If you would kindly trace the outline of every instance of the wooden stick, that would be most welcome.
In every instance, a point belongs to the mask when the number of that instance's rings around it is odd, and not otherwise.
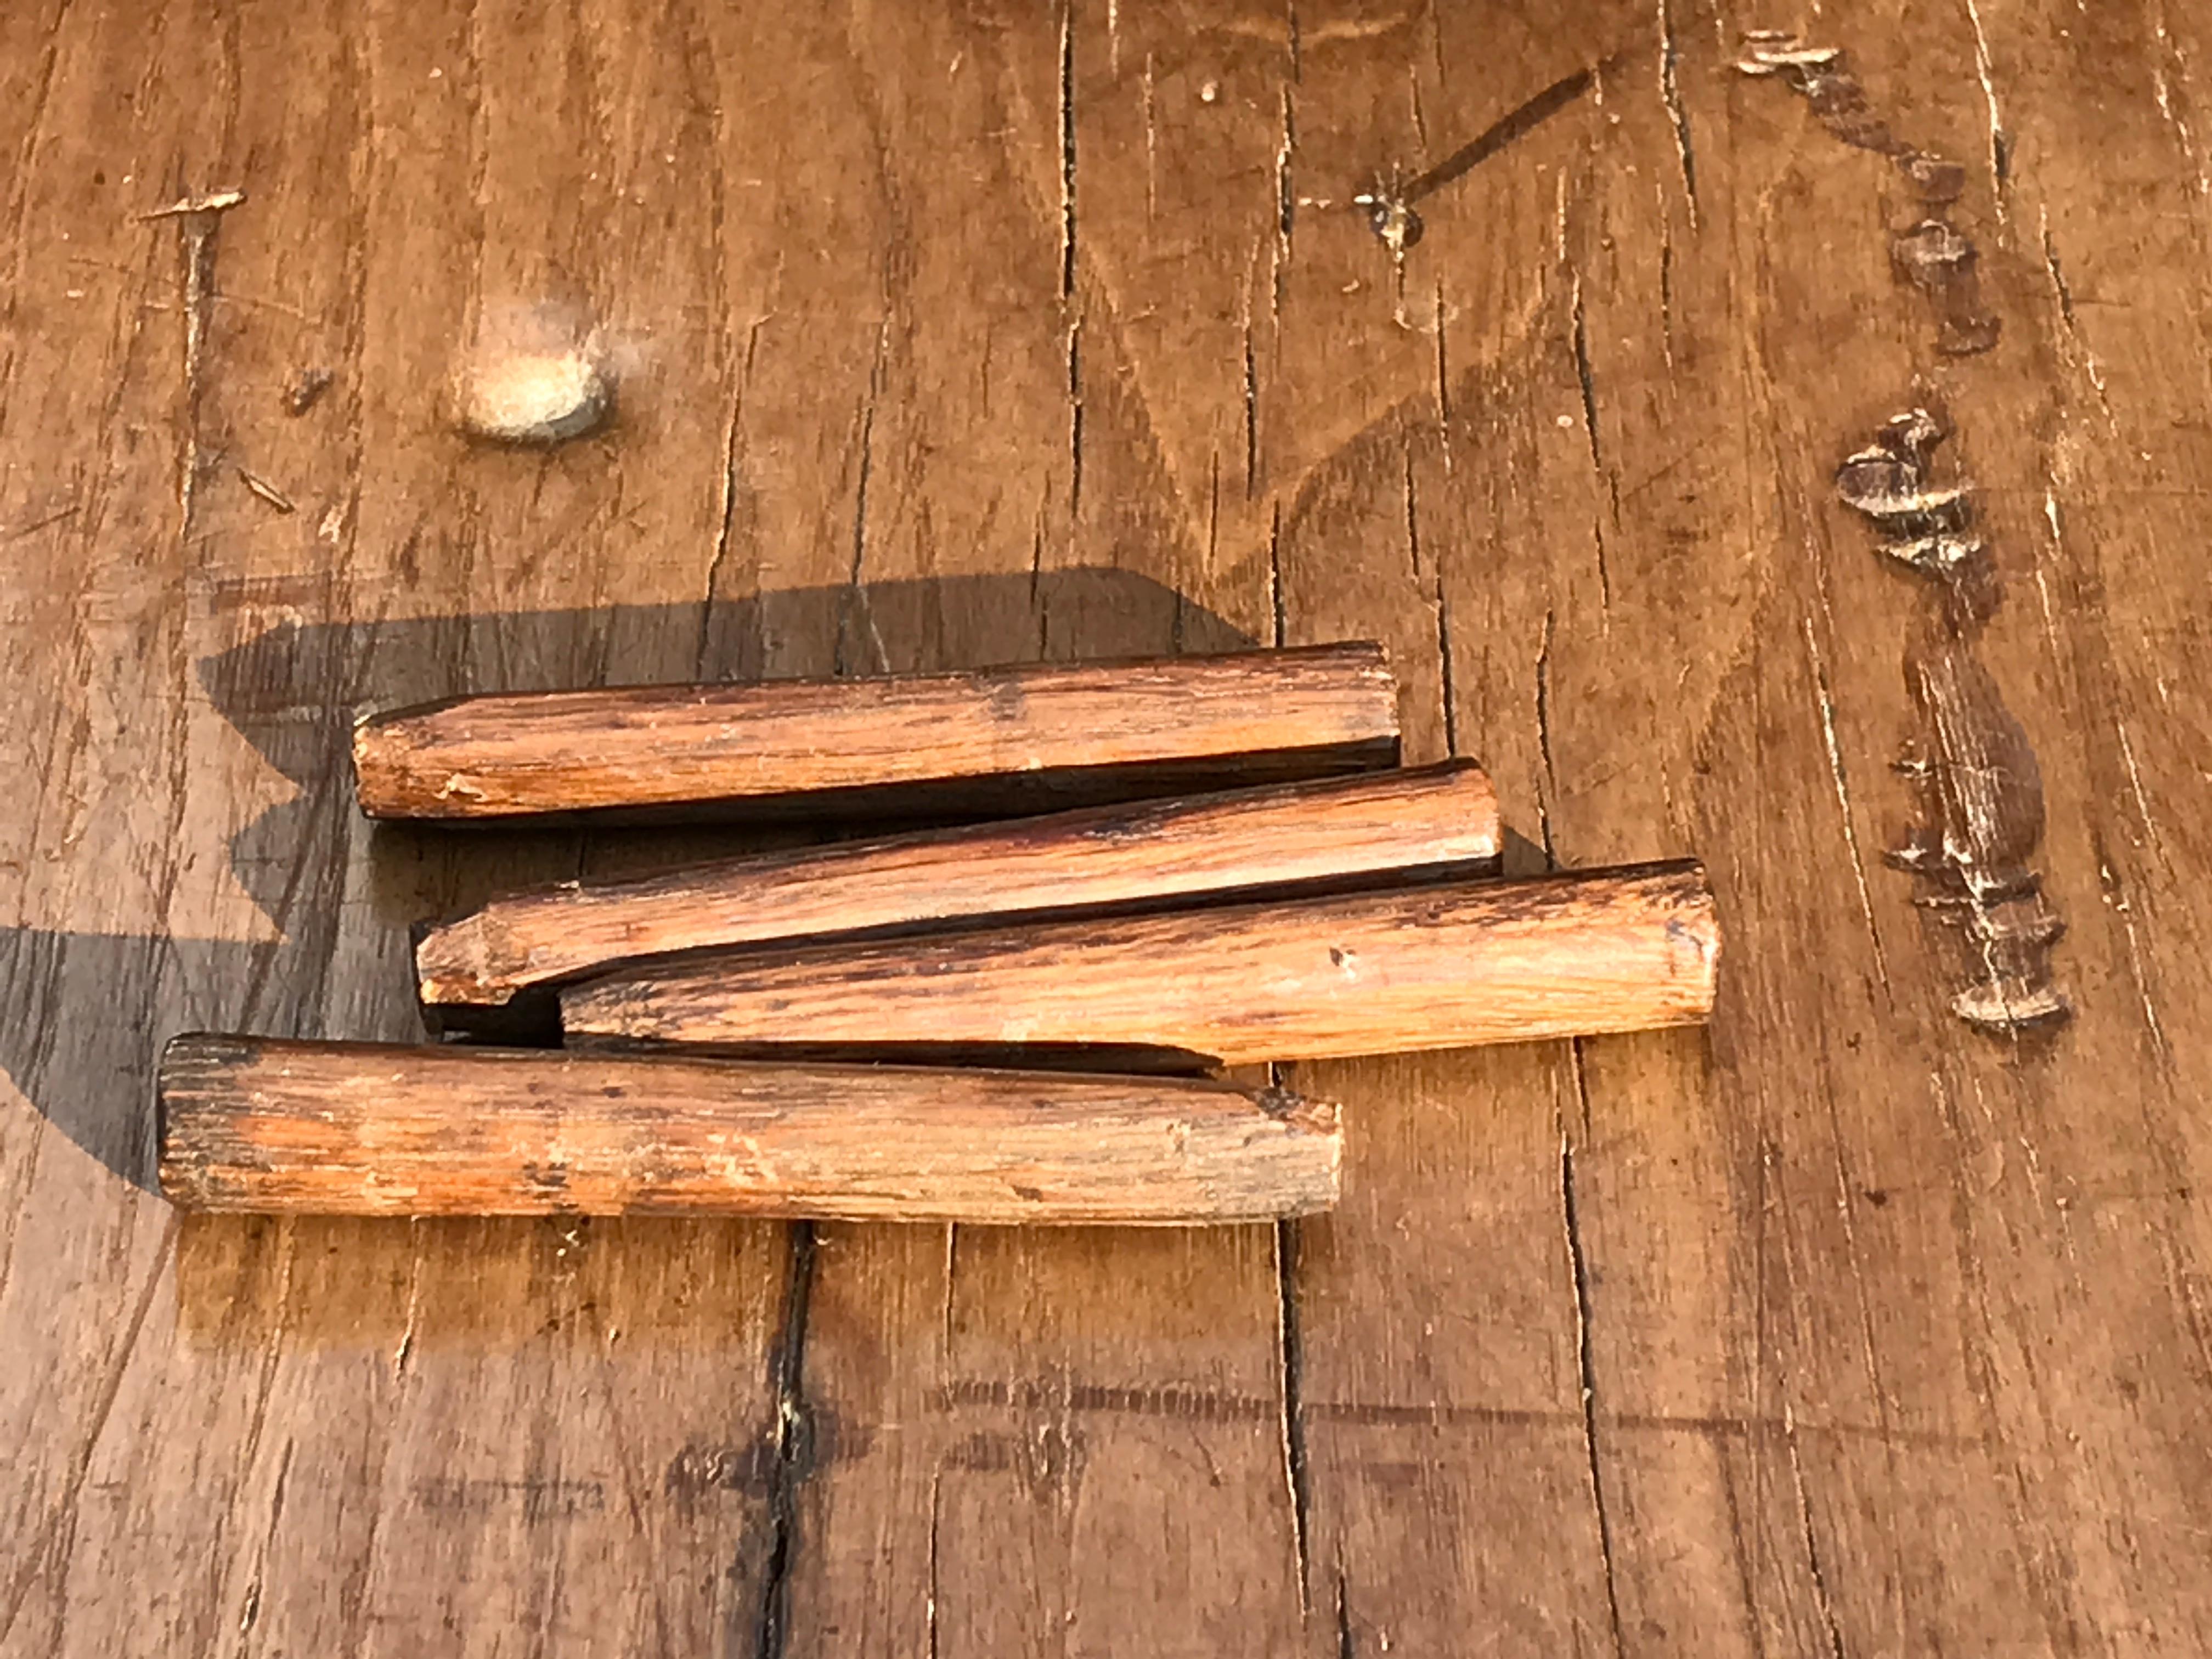
[[[353,733],[359,803],[372,818],[478,819],[606,811],[659,817],[1035,811],[1211,787],[1333,775],[1393,765],[1399,751],[1395,686],[1381,646],[1351,643],[1287,650],[1108,664],[1020,667],[957,674],[722,685],[666,686],[474,696],[364,717]]]
[[[158,1079],[161,1189],[188,1210],[379,1215],[680,1213],[975,1222],[1204,1224],[1298,1214],[1328,1206],[1337,1197],[1341,1143],[1335,1107],[1215,1082],[925,1068],[747,1064],[686,1058],[296,1042],[194,1034],[168,1045]]]
[[[562,1024],[573,1040],[674,1042],[839,1055],[927,1054],[935,1045],[985,1048],[1033,1043],[1155,1044],[1231,1064],[1426,1049],[1701,1023],[1711,1009],[1719,939],[1702,868],[1684,862],[1513,883],[1470,883],[1283,903],[1253,903],[1115,921],[1062,921],[915,939],[715,957],[696,963],[635,969],[575,985],[562,994]]]
[[[420,993],[425,1004],[501,1006],[527,988],[605,969],[627,960],[774,941],[942,925],[957,920],[1133,911],[1214,894],[1309,891],[1476,870],[1496,858],[1500,842],[1497,799],[1486,776],[1471,763],[1127,805],[723,861],[640,880],[563,885],[495,901],[421,938],[415,952]]]

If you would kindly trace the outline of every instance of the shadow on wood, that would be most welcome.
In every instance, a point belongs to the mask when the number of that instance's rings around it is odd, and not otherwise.
[[[295,792],[241,827],[228,842],[232,873],[283,933],[270,941],[79,933],[26,927],[0,929],[0,1071],[70,1140],[136,1186],[154,1188],[151,1077],[161,1040],[188,1026],[290,1036],[419,1039],[407,927],[430,916],[468,909],[495,892],[613,857],[627,870],[815,839],[808,828],[627,832],[618,850],[578,830],[447,832],[368,824],[350,800],[348,739],[356,710],[479,691],[932,669],[1249,647],[1252,637],[1151,578],[1111,568],[779,591],[738,601],[343,623],[283,623],[198,661],[206,696]],[[1010,656],[1009,641],[1030,642],[1025,657]]]

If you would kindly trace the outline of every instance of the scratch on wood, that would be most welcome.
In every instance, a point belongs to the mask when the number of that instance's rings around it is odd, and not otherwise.
[[[1275,1233],[1275,1263],[1278,1290],[1278,1343],[1279,1360],[1280,1435],[1287,1496],[1291,1505],[1298,1602],[1302,1622],[1309,1615],[1310,1545],[1310,1481],[1302,1405],[1303,1344],[1297,1289],[1299,1237],[1296,1221],[1286,1218],[1277,1221]],[[1279,1067],[1270,1066],[1270,1082],[1276,1085]]]
[[[2163,1056],[2167,1046],[2147,975],[2143,954],[2134,917],[2132,904],[2109,861],[2100,861],[2100,875],[2106,904],[2115,911],[2122,923],[2130,960],[2130,974],[2135,983],[2148,1030],[2155,1049]]]
[[[1083,440],[1082,323],[1079,313],[1071,311],[1066,332],[1066,393],[1068,407],[1067,437],[1070,465],[1068,511],[1071,525],[1077,520],[1081,507],[1084,446]]]
[[[76,515],[81,509],[79,504],[72,503],[19,526],[0,529],[0,541],[14,541],[65,521]]]
[[[283,1509],[288,1480],[296,1445],[296,1441],[288,1437],[279,1457],[269,1513],[245,1594],[237,1631],[242,1636],[251,1632],[259,1612],[269,1554]]]
[[[2082,368],[2109,422],[2114,417],[2101,365],[2082,334],[2072,290],[2066,276],[2049,223],[2047,209],[2040,211],[2040,230],[2045,267],[2058,310],[2064,336],[2074,353],[2078,355]]]
[[[2203,158],[2198,152],[2188,118],[2175,105],[2169,68],[2187,78],[2186,59],[2166,24],[2165,5],[2161,0],[2153,27],[2157,45],[2152,61],[2155,100],[2162,118],[2174,130],[2179,147],[2193,170],[2196,191],[2200,197],[2212,196],[2212,176],[2208,176]]]
[[[931,1407],[939,1413],[987,1407],[1024,1413],[1066,1407],[1077,1414],[1128,1415],[1190,1422],[1275,1425],[1281,1414],[1279,1394],[1229,1394],[1196,1388],[1072,1384],[1060,1378],[994,1376],[958,1378],[932,1391]],[[1436,1428],[1464,1425],[1555,1429],[1578,1424],[1581,1408],[1553,1409],[1439,1402],[1416,1404],[1330,1399],[1302,1401],[1302,1414],[1307,1420],[1370,1426]],[[1779,1445],[1785,1428],[1779,1416],[1643,1413],[1600,1407],[1596,1418],[1601,1430],[1620,1434],[1696,1437],[1759,1448]],[[1987,1438],[1973,1435],[1905,1429],[1888,1422],[1799,1425],[1795,1431],[1808,1438],[1952,1451],[1989,1449]]]
[[[1826,1578],[1809,1507],[1792,1412],[1784,1403],[1784,1442],[1814,1601],[1823,1620],[1831,1659],[1847,1659],[1840,1626]]]
[[[1147,51],[1141,83],[1141,102],[1146,136],[1146,212],[1148,222],[1157,217],[1158,150],[1154,60],[1152,53]]]
[[[2001,224],[2006,220],[2006,187],[2008,183],[2010,143],[2002,120],[1995,85],[1988,39],[1976,0],[1965,0],[1975,40],[1977,73],[1984,92],[1987,112],[1990,165],[1995,187],[1996,210]]]
[[[2115,720],[2115,730],[2140,819],[2154,849],[2163,860],[2164,848],[2159,828],[2152,811],[2125,720]]]
[[[1255,361],[1251,327],[1249,320],[1243,329],[1243,374],[1245,491],[1248,501],[1255,498],[1258,493],[1257,475],[1259,464],[1257,425],[1258,396]]]
[[[243,203],[246,197],[242,190],[234,188],[185,197],[142,214],[140,217],[143,221],[221,213]]]
[[[1660,43],[1660,82],[1662,95],[1674,137],[1690,226],[1694,232],[1698,226],[1698,198],[1693,145],[1688,117],[1680,94],[1679,80],[1679,47],[1668,0],[1657,0],[1657,18]]]
[[[1843,832],[1856,882],[1863,915],[1871,944],[1878,979],[1886,991],[1889,988],[1885,955],[1873,912],[1863,860],[1856,834],[1844,762],[1835,727],[1833,700],[1810,616],[1804,618],[1804,629],[1832,780],[1838,805]]]

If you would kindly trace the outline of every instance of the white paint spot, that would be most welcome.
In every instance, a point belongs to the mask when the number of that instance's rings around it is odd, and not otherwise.
[[[550,446],[587,433],[600,425],[611,410],[615,389],[611,367],[598,333],[548,307],[488,312],[475,346],[467,353],[454,378],[457,423],[473,434],[501,442]]]

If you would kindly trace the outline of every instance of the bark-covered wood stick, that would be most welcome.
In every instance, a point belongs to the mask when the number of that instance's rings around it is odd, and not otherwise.
[[[1369,769],[1395,763],[1399,744],[1395,684],[1381,646],[1352,643],[1224,655],[868,678],[626,688],[472,696],[363,717],[353,733],[359,804],[370,817],[465,820],[597,812],[650,817],[814,816],[1046,811],[1095,802]]]
[[[1701,1023],[1711,1012],[1719,943],[1710,891],[1699,866],[1679,862],[1527,881],[1462,883],[1322,899],[1243,904],[1119,920],[1061,921],[902,940],[717,956],[689,964],[635,969],[580,983],[562,994],[562,1023],[571,1042],[672,1042],[827,1055],[886,1056],[1026,1044],[1151,1044],[1235,1064],[1446,1048]]]
[[[501,1006],[526,989],[644,957],[787,939],[938,926],[963,919],[1138,910],[1217,894],[1340,890],[1480,868],[1498,854],[1497,798],[1486,775],[1470,763],[1140,803],[704,864],[645,879],[563,885],[497,900],[421,938],[415,954],[421,995],[425,1004]]]
[[[161,1186],[187,1210],[378,1215],[674,1213],[998,1223],[1209,1224],[1305,1213],[1333,1204],[1337,1195],[1341,1143],[1335,1107],[1212,1081],[935,1068],[781,1065],[685,1058],[283,1041],[194,1034],[167,1046],[159,1077]]]

